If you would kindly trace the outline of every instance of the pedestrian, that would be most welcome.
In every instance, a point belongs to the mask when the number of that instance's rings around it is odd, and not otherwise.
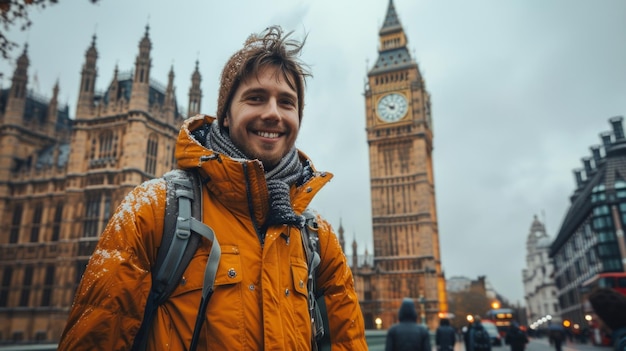
[[[430,336],[426,327],[417,323],[417,313],[413,299],[409,298],[403,298],[398,314],[399,323],[393,325],[387,332],[385,351],[431,351]]]
[[[554,346],[556,351],[562,351],[562,344],[566,339],[567,335],[565,330],[563,326],[557,321],[551,320],[548,324],[548,335],[550,344]]]
[[[525,348],[529,341],[527,336],[525,332],[519,328],[518,322],[513,321],[510,326],[505,336],[505,343],[510,346],[511,351],[524,351]]]
[[[436,335],[435,339],[437,348],[438,351],[452,351],[456,342],[456,332],[454,328],[450,325],[450,321],[446,318],[442,318],[440,321],[440,324],[436,331]]]
[[[491,338],[487,331],[482,324],[480,315],[474,315],[472,325],[468,332],[469,332],[468,349],[467,347],[466,351],[491,351],[491,345],[492,343]]]
[[[470,331],[472,327],[473,324],[471,320],[468,320],[468,322],[467,326],[463,327],[462,332],[463,330],[463,338],[465,349],[466,351],[470,349],[470,341],[469,339],[470,335]],[[473,316],[468,316],[471,317],[473,321]]]
[[[197,342],[198,350],[311,350],[312,333],[307,291],[307,262],[300,232],[305,224],[302,213],[319,190],[332,178],[332,174],[317,171],[309,158],[295,147],[303,115],[305,79],[311,75],[298,56],[305,42],[293,39],[278,26],[271,26],[261,33],[250,35],[242,48],[228,60],[221,74],[216,117],[200,115],[187,119],[180,130],[175,152],[178,168],[196,171],[202,179],[203,222],[214,230],[221,252],[213,293],[208,303]],[[129,350],[141,324],[147,297],[151,287],[151,272],[161,240],[166,196],[166,182],[161,178],[140,184],[128,194],[109,221],[83,275],[58,350]],[[331,226],[318,214],[317,219],[321,261],[317,269],[316,291],[321,292],[326,306],[329,338],[333,350],[366,350],[364,323],[349,266]],[[165,303],[159,306],[148,336],[147,350],[187,350],[190,346],[201,299],[204,273],[212,244],[204,238],[173,293]]]
[[[615,351],[626,351],[626,296],[610,288],[598,288],[589,295],[589,301],[593,309],[599,318],[601,324],[609,328],[612,332],[611,338]]]

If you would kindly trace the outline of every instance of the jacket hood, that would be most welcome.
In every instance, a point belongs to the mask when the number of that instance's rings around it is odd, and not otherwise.
[[[417,318],[417,313],[413,299],[408,298],[404,298],[402,302],[401,306],[399,310],[398,317],[400,322],[416,322]]]
[[[263,167],[260,160],[235,159],[206,148],[204,144],[208,130],[207,126],[217,121],[215,117],[204,115],[197,115],[186,120],[181,127],[177,141],[175,154],[177,161],[177,167],[181,169],[198,169],[211,193],[219,197],[221,202],[234,211],[249,214],[251,210],[258,223],[264,223],[269,209],[269,195]],[[314,196],[332,177],[331,173],[317,171],[308,157],[302,151],[298,150],[299,157],[302,162],[308,161],[313,171],[313,177],[304,184],[298,187],[292,186],[291,195],[293,210],[300,215],[308,205]]]

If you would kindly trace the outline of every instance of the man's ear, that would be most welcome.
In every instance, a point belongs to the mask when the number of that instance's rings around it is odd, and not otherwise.
[[[230,113],[228,112],[227,112],[225,117],[223,121],[223,126],[224,128],[228,128],[229,126]]]

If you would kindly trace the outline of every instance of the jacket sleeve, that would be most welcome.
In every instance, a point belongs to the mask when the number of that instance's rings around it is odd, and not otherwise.
[[[331,350],[349,350],[354,351],[367,350],[363,317],[354,285],[354,281],[351,270],[338,240],[330,225],[325,221],[318,217],[321,262],[317,272],[317,288],[323,291],[327,314],[329,329],[325,332],[330,334]]]
[[[147,298],[151,285],[150,262],[154,262],[157,248],[160,244],[165,208],[165,182],[161,179],[156,179],[141,184],[130,192],[118,207],[106,226],[90,259],[77,290],[65,329],[61,337],[58,350],[129,350],[140,326]]]

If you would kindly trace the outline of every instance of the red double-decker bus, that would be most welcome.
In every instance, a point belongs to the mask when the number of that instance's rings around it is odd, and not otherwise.
[[[610,288],[620,292],[626,296],[626,273],[622,272],[608,272],[597,274],[583,283],[581,286],[581,294],[583,298],[583,311],[590,328],[592,342],[596,345],[610,346],[612,343],[610,338],[611,332],[603,328],[599,323],[598,319],[587,298],[592,291],[597,288]]]
[[[489,310],[486,314],[487,319],[493,321],[497,328],[502,338],[504,338],[512,322],[516,318],[514,309],[509,308],[501,308]]]

